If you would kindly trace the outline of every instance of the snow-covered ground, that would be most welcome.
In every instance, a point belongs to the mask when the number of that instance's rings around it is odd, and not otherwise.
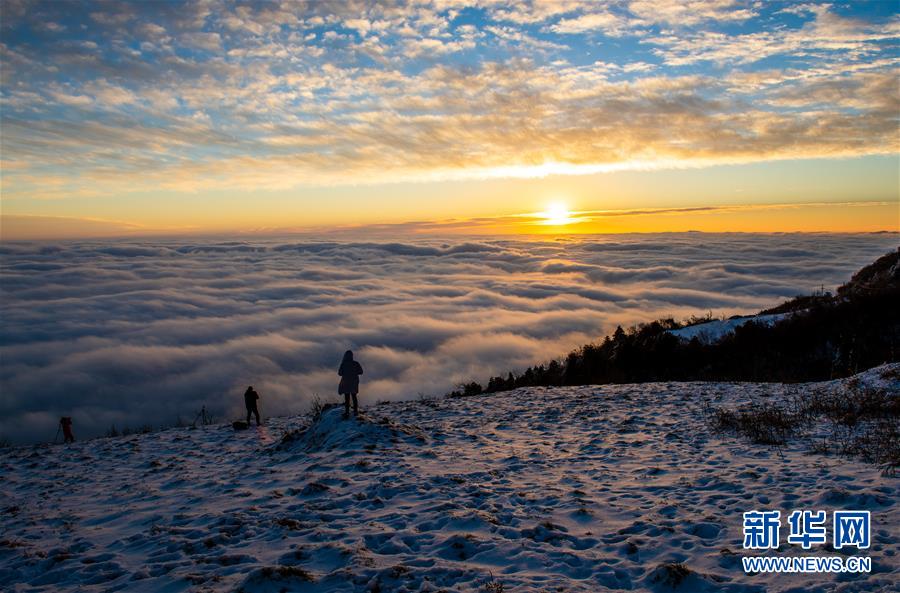
[[[733,333],[735,329],[751,321],[764,325],[771,326],[790,314],[781,313],[730,318],[723,320],[716,320],[689,326],[675,330],[669,330],[670,333],[688,342],[696,336],[701,343],[711,344],[716,342],[726,335]]]
[[[702,383],[651,384],[522,390],[468,398],[394,403],[368,407],[362,419],[342,421],[339,409],[328,410],[314,426],[283,441],[283,433],[308,425],[308,418],[271,419],[265,427],[236,433],[227,426],[185,429],[57,446],[10,449],[0,452],[0,591],[246,591],[348,591],[595,592],[609,589],[703,591],[895,591],[899,580],[897,478],[882,476],[877,468],[854,460],[808,454],[800,444],[778,451],[734,437],[712,435],[703,419],[704,406],[775,397],[810,385]],[[741,564],[742,512],[755,509],[804,509],[866,509],[872,511],[871,575],[744,575]],[[883,379],[884,366],[862,376],[898,390],[897,379]],[[809,553],[840,555],[827,546]],[[798,547],[783,545],[784,553],[804,553]],[[690,573],[664,567],[682,562]]]

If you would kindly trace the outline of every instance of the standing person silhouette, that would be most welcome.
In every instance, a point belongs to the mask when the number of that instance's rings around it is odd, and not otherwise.
[[[349,418],[350,402],[352,396],[354,415],[358,415],[358,401],[357,397],[359,389],[359,376],[364,373],[361,365],[353,358],[353,354],[351,350],[347,350],[344,355],[338,371],[341,378],[338,389],[339,393],[345,396],[345,411],[344,418]]]
[[[252,386],[248,386],[248,387],[244,394],[245,404],[247,411],[247,424],[249,428],[251,418],[251,414],[255,415],[256,425],[260,427],[260,415],[258,408],[257,401],[259,400],[259,396]]]
[[[62,417],[60,420],[60,426],[62,429],[64,436],[64,443],[71,443],[75,442],[75,438],[72,431],[72,427],[73,423],[71,417]]]

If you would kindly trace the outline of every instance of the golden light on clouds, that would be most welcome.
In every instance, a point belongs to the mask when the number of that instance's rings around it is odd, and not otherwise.
[[[212,232],[232,228],[364,224],[503,216],[546,209],[525,224],[538,232],[575,232],[598,226],[587,210],[732,205],[738,191],[746,204],[899,200],[895,158],[900,151],[896,8],[887,3],[766,3],[738,0],[653,0],[481,3],[422,1],[331,3],[173,3],[163,12],[156,3],[63,2],[6,3],[0,60],[6,67],[0,85],[0,187],[4,216],[19,217],[3,226],[57,234],[84,221],[84,232],[190,227]],[[642,180],[674,179],[667,171],[703,171],[703,187],[658,183],[658,192],[641,192]],[[856,162],[852,188],[816,181],[850,160]],[[616,230],[628,219],[635,231],[647,227],[648,216],[604,218],[598,228]],[[739,182],[714,171],[738,165],[763,174]],[[820,225],[787,218],[771,222],[772,229]],[[850,217],[856,230],[875,226],[857,215]],[[846,227],[848,218],[839,214],[830,223],[833,229]],[[541,201],[558,196],[561,206]]]

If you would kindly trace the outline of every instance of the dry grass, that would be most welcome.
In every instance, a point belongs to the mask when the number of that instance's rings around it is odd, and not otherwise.
[[[786,410],[772,407],[761,407],[750,406],[737,410],[721,408],[714,411],[712,421],[714,429],[720,432],[735,432],[750,439],[753,443],[771,445],[783,445],[794,432],[797,422],[796,417]]]
[[[484,588],[484,593],[504,593],[505,587],[503,583],[496,580],[491,572],[489,581],[485,583]]]
[[[748,438],[755,443],[781,447],[794,439],[806,439],[813,453],[845,455],[881,466],[886,474],[894,474],[900,466],[900,397],[884,388],[863,385],[858,381],[850,380],[840,389],[819,389],[787,397],[781,404],[770,401],[755,403],[736,409],[720,408],[709,410],[709,422],[717,432],[734,433]]]
[[[656,568],[651,579],[655,583],[659,583],[670,588],[678,588],[682,583],[692,572],[685,564],[681,563],[670,562],[661,564]]]

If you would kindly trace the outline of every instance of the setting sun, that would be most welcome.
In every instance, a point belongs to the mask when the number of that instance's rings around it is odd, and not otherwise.
[[[571,217],[571,213],[565,204],[560,202],[550,203],[547,208],[541,215],[544,219],[543,224],[556,226],[569,224],[575,220]]]

